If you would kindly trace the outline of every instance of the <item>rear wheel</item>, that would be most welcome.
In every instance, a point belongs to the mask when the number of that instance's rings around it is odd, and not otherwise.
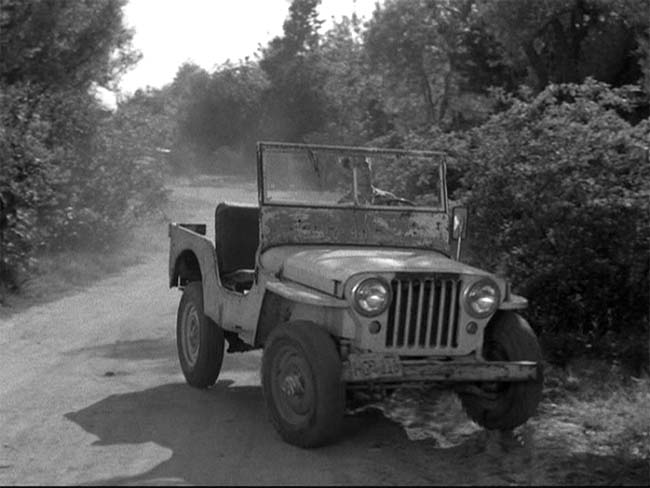
[[[305,322],[295,322],[278,326],[270,333],[265,346],[262,364],[262,381],[263,393],[271,421],[283,439],[290,444],[308,448],[320,446],[336,440],[340,434],[345,404],[345,389],[341,377],[341,361],[334,342],[330,335],[316,324]]]
[[[542,396],[543,377],[541,365],[542,357],[540,346],[534,333],[527,321],[517,314],[512,312],[498,311],[486,329],[484,356],[489,361],[534,361],[539,364],[537,380],[521,382],[505,382],[483,383],[479,385],[483,395],[459,394],[463,405],[470,418],[485,428],[503,430],[512,429],[522,424],[535,413]]]
[[[177,349],[182,371],[188,383],[196,388],[207,388],[216,382],[221,368],[224,352],[224,337],[223,330],[203,313],[203,294],[201,282],[191,282],[184,289],[178,310],[177,319]]]

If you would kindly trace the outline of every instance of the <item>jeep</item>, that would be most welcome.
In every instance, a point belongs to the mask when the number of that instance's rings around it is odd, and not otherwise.
[[[262,348],[261,380],[263,396],[273,426],[287,443],[303,447],[314,447],[335,441],[340,435],[347,401],[354,392],[384,396],[399,388],[421,388],[440,385],[456,391],[468,416],[486,429],[508,430],[522,424],[535,413],[542,391],[542,357],[537,338],[526,320],[518,312],[527,306],[527,300],[513,293],[504,278],[460,262],[462,244],[467,234],[467,208],[457,206],[451,210],[447,194],[445,154],[439,152],[264,142],[257,143],[258,206],[221,202],[216,205],[214,241],[208,236],[206,223],[170,223],[169,284],[182,290],[176,325],[178,357],[186,382],[197,388],[209,388],[219,377],[227,341],[229,353]],[[404,168],[417,163],[432,190],[415,201],[409,198]]]

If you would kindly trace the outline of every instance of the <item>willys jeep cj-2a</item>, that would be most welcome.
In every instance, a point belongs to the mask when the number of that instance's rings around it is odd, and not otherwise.
[[[486,429],[511,429],[525,422],[536,410],[542,387],[541,353],[535,333],[517,311],[526,307],[527,300],[512,293],[505,279],[459,262],[461,241],[466,236],[467,209],[457,208],[450,212],[447,198],[444,157],[442,153],[277,143],[257,143],[258,206],[220,202],[215,209],[215,241],[206,235],[206,224],[170,223],[169,285],[183,290],[177,317],[177,347],[182,370],[189,385],[206,389],[218,380],[227,340],[230,352],[263,348],[261,375],[263,394],[272,424],[287,443],[312,448],[335,440],[340,434],[347,396],[356,390],[385,394],[399,387],[419,387],[441,384],[456,390],[469,417]],[[432,191],[422,201],[414,202],[398,194],[400,169],[417,162],[426,167]],[[454,239],[457,252],[451,256]]]

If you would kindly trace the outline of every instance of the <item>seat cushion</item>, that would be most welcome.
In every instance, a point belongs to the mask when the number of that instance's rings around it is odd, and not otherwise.
[[[250,289],[254,283],[255,275],[255,269],[239,269],[225,274],[221,276],[223,286],[233,291],[242,292]]]

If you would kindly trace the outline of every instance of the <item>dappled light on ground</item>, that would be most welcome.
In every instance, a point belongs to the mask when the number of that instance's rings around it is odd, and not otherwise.
[[[410,440],[417,440],[432,439],[439,448],[448,448],[460,445],[482,429],[467,417],[457,396],[452,391],[439,389],[417,390],[399,389],[389,396],[381,400],[356,409],[350,412],[357,413],[367,409],[376,409],[380,411],[389,419],[401,425]]]

